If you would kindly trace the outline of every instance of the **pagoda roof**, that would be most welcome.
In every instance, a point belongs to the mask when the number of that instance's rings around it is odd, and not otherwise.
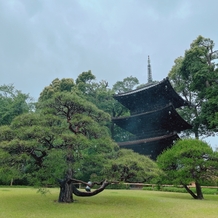
[[[162,153],[162,151],[169,147],[171,147],[176,140],[180,139],[178,135],[176,134],[168,134],[170,135],[165,135],[157,137],[143,139],[131,141],[121,142],[117,142],[118,145],[122,148],[130,149],[137,153],[149,156],[153,159],[156,159],[158,155]]]
[[[113,122],[120,127],[133,134],[138,136],[142,135],[141,136],[149,138],[150,137],[163,135],[168,134],[174,132],[179,132],[187,129],[191,129],[193,127],[185,121],[177,112],[173,105],[171,104],[170,104],[166,106],[157,110],[147,112],[133,115],[126,117],[116,117],[112,118]]]
[[[169,78],[166,78],[160,82],[148,84],[141,88],[130,91],[123,93],[115,94],[113,97],[126,107],[133,113],[137,113],[139,111],[149,111],[164,105],[171,103],[173,104],[175,108],[179,108],[179,107],[188,105],[188,102],[186,101],[180,96],[178,94],[173,88],[171,84],[168,79]]]

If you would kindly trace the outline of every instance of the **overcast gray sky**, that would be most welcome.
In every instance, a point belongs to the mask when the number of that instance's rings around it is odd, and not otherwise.
[[[135,76],[143,83],[147,82],[147,56],[150,55],[152,71],[154,80],[161,80],[167,76],[177,57],[184,55],[185,50],[189,48],[192,41],[200,35],[213,40],[218,44],[217,23],[217,16],[218,0],[213,0],[0,0],[0,85],[7,84],[14,84],[15,88],[29,94],[37,100],[41,91],[56,78],[72,78],[76,79],[79,74],[90,69],[98,81],[106,79],[111,87],[115,82],[123,79],[128,76]]]

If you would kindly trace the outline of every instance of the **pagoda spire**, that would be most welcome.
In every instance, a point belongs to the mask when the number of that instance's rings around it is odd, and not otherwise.
[[[150,83],[154,80],[152,80],[152,75],[150,62],[150,58],[148,55],[148,83]]]

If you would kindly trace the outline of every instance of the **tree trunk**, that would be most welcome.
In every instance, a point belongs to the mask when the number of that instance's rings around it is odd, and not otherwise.
[[[200,184],[197,182],[195,182],[196,188],[196,193],[198,194],[196,194],[190,189],[189,189],[187,185],[183,184],[182,184],[189,194],[195,199],[199,199],[200,200],[204,199],[203,196],[202,190]]]
[[[97,189],[91,192],[82,192],[77,189],[74,183],[76,183],[81,182],[82,184],[89,185],[88,183],[83,182],[83,181],[70,178],[66,178],[65,180],[58,180],[58,181],[60,185],[60,190],[58,202],[65,203],[72,203],[73,201],[73,194],[80,197],[90,197],[98,194],[104,190],[110,183],[111,182],[104,181],[99,183],[97,182],[93,182],[92,185],[96,184],[100,184],[101,186]]]
[[[73,189],[71,181],[72,174],[72,170],[73,169],[69,168],[66,174],[66,178],[63,180],[59,180],[60,187],[59,200],[57,201],[65,203],[69,203],[73,202]]]
[[[199,183],[197,182],[195,182],[196,187],[197,199],[201,199],[200,200],[204,199],[201,187]]]
[[[13,183],[14,179],[12,178],[10,182],[10,186],[13,186]]]
[[[60,190],[58,202],[67,203],[72,203],[73,201],[73,189],[71,181],[72,180],[66,179],[62,181],[60,181]]]
[[[198,199],[197,195],[190,189],[189,188],[187,185],[183,184],[182,183],[183,186],[186,190],[194,199]]]

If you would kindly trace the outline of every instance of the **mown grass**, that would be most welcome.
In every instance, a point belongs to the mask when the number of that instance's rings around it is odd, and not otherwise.
[[[187,192],[184,187],[167,186],[160,187],[156,186],[154,187],[148,186],[150,187],[143,187],[143,190],[161,191],[170,192],[176,192],[183,193],[187,193]],[[204,195],[207,194],[218,195],[218,188],[212,188],[202,187],[202,192]],[[196,190],[193,186],[192,188],[190,188],[195,194]]]
[[[67,217],[86,218],[110,218],[124,217],[127,218],[142,218],[146,217],[151,218],[196,218],[194,217],[203,218],[218,218],[218,195],[205,195],[205,200],[194,200],[188,194],[180,193],[175,193],[139,190],[106,190],[98,195],[90,198],[85,198],[73,197],[76,201],[71,204],[61,204],[56,201],[58,197],[59,190],[55,188],[49,189],[50,193],[45,196],[37,193],[37,189],[31,188],[14,188],[0,187],[0,218],[47,218],[54,218],[58,217],[63,218]]]

